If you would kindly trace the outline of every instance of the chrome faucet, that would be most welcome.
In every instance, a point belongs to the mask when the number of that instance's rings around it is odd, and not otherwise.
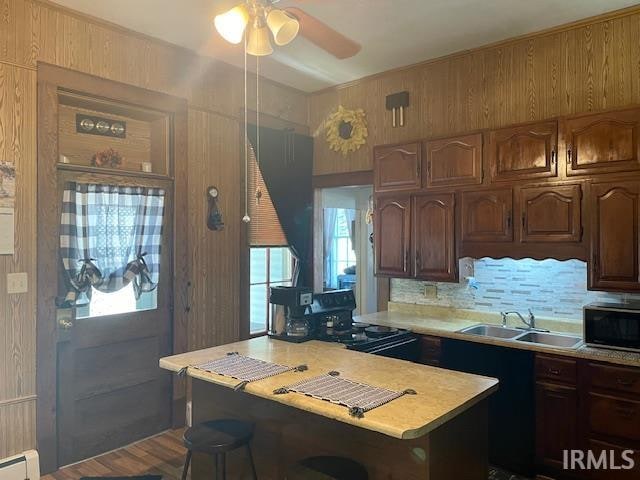
[[[500,312],[502,319],[502,326],[505,327],[507,326],[507,316],[510,314],[516,314],[520,319],[524,323],[528,329],[536,329],[535,324],[535,316],[530,308],[528,310],[528,317],[529,318],[525,319],[522,314],[517,311]]]

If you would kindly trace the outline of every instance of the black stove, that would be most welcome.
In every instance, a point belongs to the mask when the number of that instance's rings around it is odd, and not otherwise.
[[[306,323],[308,330],[308,336],[301,338],[289,339],[285,336],[273,336],[279,339],[297,342],[311,340],[318,340],[341,343],[346,345],[346,349],[413,361],[419,361],[419,341],[417,336],[408,330],[366,324],[353,321],[353,310],[357,307],[353,290],[345,289],[314,294],[312,303],[305,308],[298,318]]]

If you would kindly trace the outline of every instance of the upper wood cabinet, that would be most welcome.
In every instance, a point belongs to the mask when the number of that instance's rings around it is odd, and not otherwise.
[[[639,265],[639,243],[640,181],[594,184],[591,191],[591,258],[589,264],[589,285],[590,289],[634,291],[640,290]]]
[[[562,186],[536,187],[520,188],[519,202],[521,213],[521,227],[520,242],[581,242],[582,227],[581,220],[581,185],[564,185]]]
[[[513,242],[513,193],[511,188],[503,188],[505,189],[486,190],[462,193],[462,242]]]
[[[492,181],[502,181],[521,180],[557,176],[557,121],[551,121],[528,125],[513,127],[490,131],[488,134],[487,155]]]
[[[411,241],[411,232],[410,228],[411,216],[411,196],[395,196],[378,197],[376,201],[376,209],[374,223],[374,239],[376,258],[376,274],[400,277],[406,277],[411,275],[410,255]]]
[[[421,176],[421,144],[417,142],[408,144],[400,145],[377,147],[374,150],[374,184],[376,192],[407,190],[420,189],[422,185]]]
[[[427,179],[424,183],[426,187],[474,185],[482,183],[482,133],[470,135],[430,141],[426,143],[426,160],[423,164],[423,179]]]
[[[636,171],[640,169],[640,153],[638,139],[640,123],[640,109],[576,117],[566,120],[565,129],[566,140],[567,175],[593,174],[598,173]]]
[[[414,254],[414,276],[422,279],[438,281],[455,281],[457,277],[455,242],[455,194],[441,194],[421,195],[414,197],[412,206],[413,216],[412,222]]]

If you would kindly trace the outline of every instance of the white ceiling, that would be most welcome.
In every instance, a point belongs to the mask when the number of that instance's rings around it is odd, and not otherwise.
[[[298,6],[362,45],[361,53],[349,59],[338,60],[300,37],[287,46],[278,48],[273,55],[260,61],[261,74],[304,91],[315,91],[325,87],[350,81],[372,74],[551,27],[635,4],[638,0],[342,0],[281,0],[280,6]],[[53,0],[57,3],[222,60],[238,66],[244,64],[241,48],[226,44],[212,29],[212,18],[241,0]]]

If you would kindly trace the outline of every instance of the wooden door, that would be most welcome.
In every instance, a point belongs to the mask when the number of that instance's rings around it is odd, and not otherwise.
[[[509,242],[513,241],[513,195],[511,188],[487,190],[462,193],[462,242]]]
[[[592,185],[591,197],[591,212],[592,226],[591,256],[589,264],[589,270],[590,288],[597,290],[621,290],[625,291],[640,290],[638,244],[640,197],[640,182],[634,181]]]
[[[172,300],[172,270],[171,261],[172,241],[172,183],[168,181],[153,181],[108,175],[65,172],[58,181],[60,201],[63,187],[68,181],[133,186],[157,186],[166,190],[162,243],[162,252],[156,309],[150,302],[147,310],[80,318],[78,309],[66,310],[72,317],[58,318],[57,335],[57,406],[58,465],[66,465],[123,446],[167,429],[171,426],[172,385],[170,376],[158,366],[159,358],[171,354]],[[62,282],[64,275],[59,272],[59,290],[63,291]]]
[[[376,255],[376,274],[400,277],[406,277],[411,275],[410,253],[410,223],[411,219],[410,206],[411,202],[409,196],[389,196],[376,199],[375,230],[374,238]]]
[[[426,187],[472,185],[482,183],[482,133],[470,135],[430,141],[426,143],[426,163],[424,161],[423,176],[426,180]]]
[[[594,174],[612,172],[630,172],[640,170],[640,149],[638,138],[640,123],[640,109],[582,116],[567,119],[565,126],[565,131],[567,147],[566,155],[567,163],[567,175]]]
[[[455,203],[455,195],[447,194],[422,195],[414,197],[412,222],[414,255],[414,276],[421,279],[439,281],[455,281],[457,277],[455,245],[455,225],[454,221]]]
[[[581,242],[581,205],[582,191],[580,185],[564,185],[558,186],[522,188],[520,192],[521,226],[520,242]]]
[[[576,386],[563,385],[537,381],[536,386],[536,458],[537,464],[562,470],[563,462],[563,450],[578,448],[578,442],[576,413],[578,406],[578,395]]]
[[[488,151],[487,157],[489,162],[492,181],[501,181],[522,180],[536,178],[553,177],[557,176],[557,122],[551,121],[522,126],[506,128],[489,132]]]
[[[400,145],[376,147],[374,150],[374,186],[376,192],[406,190],[417,189],[421,188],[421,144],[418,142]]]

